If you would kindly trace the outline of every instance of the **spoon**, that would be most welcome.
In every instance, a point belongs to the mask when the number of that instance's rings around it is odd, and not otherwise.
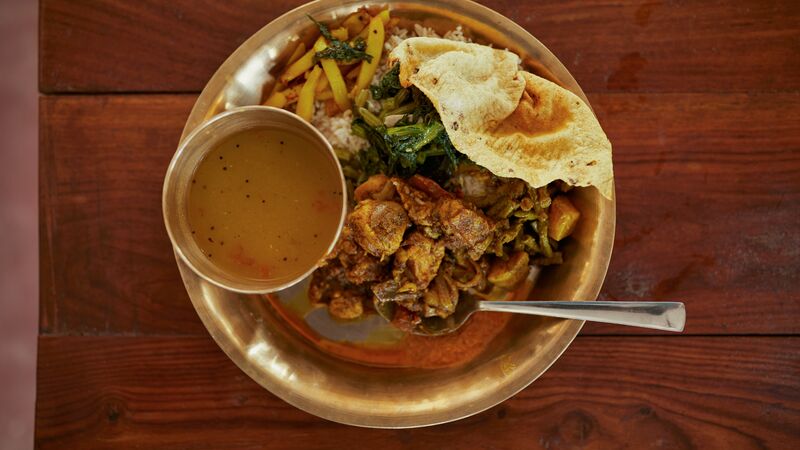
[[[455,312],[447,318],[432,317],[423,319],[411,332],[413,334],[431,336],[444,335],[455,331],[463,325],[472,314],[478,311],[486,311],[527,314],[541,316],[580,320],[623,325],[677,332],[683,331],[685,323],[685,308],[682,302],[569,301],[479,301],[475,297],[465,295],[460,299]],[[395,302],[376,302],[375,307],[380,316],[391,322],[394,315],[396,306]]]

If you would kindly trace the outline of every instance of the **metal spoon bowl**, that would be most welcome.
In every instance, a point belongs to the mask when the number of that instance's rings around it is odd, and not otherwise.
[[[515,313],[606,323],[677,332],[683,331],[685,323],[685,308],[683,303],[679,302],[571,301],[481,301],[471,295],[465,295],[460,298],[455,312],[446,318],[434,317],[424,318],[410,333],[419,335],[432,336],[444,335],[456,331],[477,311],[485,311]],[[393,302],[376,302],[375,309],[384,319],[391,322],[397,305]]]

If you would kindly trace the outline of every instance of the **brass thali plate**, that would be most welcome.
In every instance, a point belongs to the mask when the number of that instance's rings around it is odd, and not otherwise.
[[[584,322],[480,312],[461,334],[436,342],[417,337],[408,339],[375,316],[350,325],[332,321],[325,310],[309,308],[303,284],[269,298],[230,292],[203,280],[176,257],[187,292],[205,327],[224,352],[247,374],[266,389],[296,407],[332,421],[367,427],[398,428],[425,426],[459,419],[490,408],[517,393],[539,377],[566,349],[582,327]],[[220,112],[239,106],[260,104],[263,90],[299,36],[312,30],[307,14],[321,20],[340,18],[364,5],[389,5],[392,15],[407,23],[419,23],[442,32],[461,26],[475,41],[509,49],[521,55],[528,69],[555,80],[588,102],[578,84],[554,55],[520,26],[484,6],[461,0],[429,0],[376,2],[323,0],[312,2],[284,14],[254,34],[225,61],[209,81],[194,106],[183,131],[182,140],[202,122]],[[602,198],[596,189],[576,189],[573,199],[582,212],[581,222],[565,252],[565,264],[544,271],[532,292],[519,292],[517,297],[539,300],[595,300],[601,288],[611,255],[615,225],[615,201]]]

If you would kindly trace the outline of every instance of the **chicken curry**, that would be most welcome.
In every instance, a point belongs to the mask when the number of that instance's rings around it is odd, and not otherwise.
[[[560,182],[535,190],[519,179],[501,178],[476,165],[466,162],[459,165],[443,186],[430,178],[417,174],[407,178],[373,175],[355,189],[356,205],[347,218],[340,240],[325,265],[313,274],[309,294],[313,302],[327,304],[331,315],[343,319],[359,318],[375,302],[396,302],[394,324],[409,331],[425,317],[447,317],[455,311],[460,294],[487,295],[493,289],[514,289],[528,274],[530,264],[546,265],[560,263],[563,255],[558,250],[558,241],[569,236],[580,215],[566,195],[569,187]]]

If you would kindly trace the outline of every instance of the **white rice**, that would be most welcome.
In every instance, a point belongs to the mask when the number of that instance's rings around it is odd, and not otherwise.
[[[351,123],[353,119],[352,111],[348,110],[344,112],[331,117],[327,116],[324,105],[318,101],[315,107],[315,113],[312,119],[312,123],[328,140],[334,148],[355,153],[367,147],[367,141],[351,132]]]
[[[368,146],[367,141],[352,134],[351,123],[353,118],[352,111],[349,110],[331,117],[327,116],[323,103],[317,102],[312,120],[312,124],[326,137],[334,148],[352,153],[357,153]],[[385,41],[381,62],[370,84],[378,84],[383,75],[390,69],[386,63],[389,53],[404,40],[410,37],[437,37],[462,42],[471,42],[464,34],[460,25],[440,36],[432,29],[415,23],[413,32],[403,28],[395,27],[391,29]],[[375,113],[380,111],[380,103],[370,97],[367,102],[366,108]]]

